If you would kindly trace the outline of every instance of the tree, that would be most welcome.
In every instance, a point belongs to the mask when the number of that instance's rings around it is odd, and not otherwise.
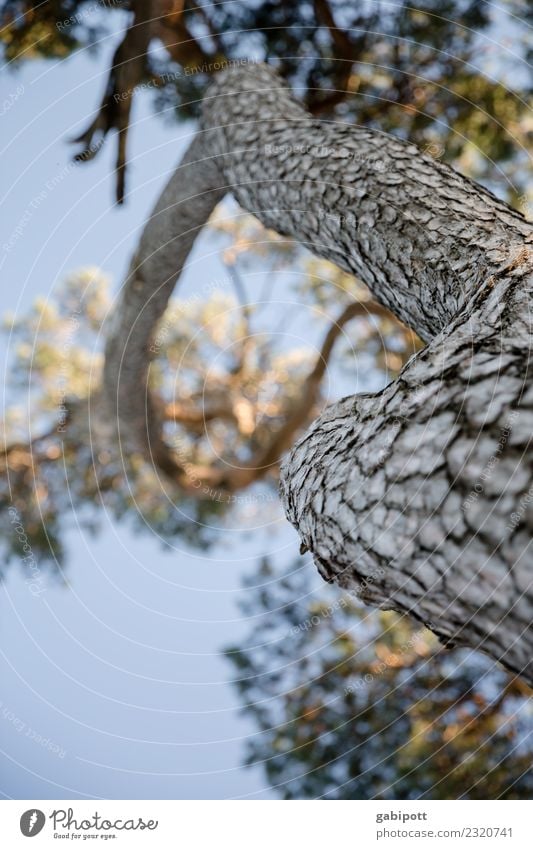
[[[101,413],[91,438],[103,446],[118,435],[121,446],[151,457],[168,478],[188,493],[197,486],[231,493],[257,479],[258,469],[269,468],[263,455],[234,472],[218,465],[202,468],[187,466],[167,443],[156,396],[138,391],[148,381],[150,348],[176,280],[196,235],[219,199],[231,188],[239,202],[275,230],[292,236],[366,282],[376,298],[418,333],[428,346],[383,393],[331,407],[287,462],[283,488],[290,516],[325,576],[361,589],[370,602],[409,611],[449,642],[481,647],[515,670],[524,670],[531,654],[528,552],[529,502],[528,448],[530,405],[526,378],[530,335],[527,317],[530,224],[520,215],[468,180],[397,139],[384,136],[370,125],[366,129],[318,123],[265,67],[243,65],[220,73],[205,102],[203,127],[146,226],[113,322],[109,324],[102,393],[93,391],[90,404]],[[342,35],[324,4],[317,4],[322,21],[313,43],[318,46],[325,31],[338,42]],[[267,460],[277,458],[306,416],[297,415],[295,427],[277,435]],[[83,154],[94,154],[93,131],[103,134],[116,124],[106,118],[85,138]],[[69,410],[71,422],[87,423],[86,403]],[[368,581],[386,563],[386,582]],[[123,151],[127,119],[119,128],[119,153]],[[420,26],[420,18],[408,14],[408,26]],[[406,73],[403,59],[397,69],[402,80]],[[120,188],[124,161],[118,158]],[[416,484],[411,498],[405,481]],[[393,89],[407,90],[397,78]],[[303,86],[309,96],[312,78]],[[332,107],[344,105],[340,95]]]
[[[230,188],[240,204],[277,232],[294,238],[364,281],[376,299],[414,330],[428,344],[381,393],[345,400],[328,408],[290,454],[282,473],[282,493],[288,516],[299,531],[304,548],[312,551],[323,578],[357,590],[371,603],[409,613],[450,644],[480,648],[532,682],[530,511],[532,486],[530,448],[533,418],[533,391],[527,375],[531,343],[532,227],[521,214],[466,178],[407,143],[366,128],[321,124],[304,110],[269,67],[253,66],[224,71],[206,94],[202,127],[163,193],[145,229],[109,333],[104,372],[104,394],[109,413],[106,419],[119,421],[122,438],[152,446],[160,465],[172,472],[173,459],[163,443],[156,408],[135,387],[146,384],[149,344],[197,233],[225,192]],[[245,485],[253,471],[246,469],[209,478],[210,485]]]

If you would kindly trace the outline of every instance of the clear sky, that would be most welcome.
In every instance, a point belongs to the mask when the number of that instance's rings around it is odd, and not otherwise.
[[[186,798],[269,797],[259,770],[242,770],[243,742],[254,730],[239,712],[237,698],[228,683],[233,671],[218,653],[225,644],[237,642],[248,629],[237,606],[242,575],[254,570],[258,555],[270,551],[295,553],[295,536],[277,509],[260,518],[264,528],[250,534],[235,528],[219,534],[219,543],[207,553],[177,545],[164,549],[155,535],[135,535],[105,515],[101,534],[95,539],[76,526],[76,517],[66,517],[68,554],[64,587],[48,579],[40,596],[32,596],[19,569],[11,568],[0,592],[0,793],[11,798]],[[112,162],[115,150],[112,138],[92,164],[71,168],[68,139],[81,130],[99,100],[115,38],[105,43],[97,61],[81,52],[61,63],[30,62],[16,73],[0,76],[0,103],[11,104],[2,116],[1,161],[2,228],[0,242],[2,310],[22,314],[37,295],[50,296],[64,275],[86,264],[101,266],[118,285],[145,218],[194,128],[154,118],[151,96],[137,97],[130,141],[129,192],[124,208],[113,207]],[[194,290],[198,275],[215,275],[220,269],[200,244],[200,261],[183,286]],[[3,248],[21,223],[22,231],[8,251]]]

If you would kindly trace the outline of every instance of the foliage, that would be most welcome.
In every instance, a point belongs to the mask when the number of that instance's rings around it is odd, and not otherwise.
[[[49,300],[38,298],[27,316],[5,320],[14,361],[11,373],[10,402],[3,426],[7,448],[0,477],[0,507],[16,506],[33,549],[44,559],[62,559],[61,537],[73,505],[79,520],[96,530],[101,506],[117,518],[126,518],[140,530],[150,526],[164,542],[178,536],[191,544],[210,544],[229,510],[253,521],[253,510],[276,504],[277,465],[273,465],[264,482],[242,495],[230,496],[215,490],[187,494],[161,477],[146,456],[124,452],[105,438],[98,443],[97,399],[101,381],[105,320],[112,307],[109,278],[97,268],[86,268],[68,277]],[[291,333],[290,322],[301,323],[302,298],[306,304],[306,336],[310,341],[309,326],[318,340],[345,305],[369,298],[361,285],[329,263],[318,263],[294,244],[266,230],[250,216],[217,215],[205,237],[212,247],[218,245],[224,276],[204,287],[201,295],[173,299],[154,338],[150,375],[152,387],[164,412],[165,437],[180,462],[194,469],[214,467],[222,463],[240,466],[260,455],[300,401],[303,381],[317,359],[312,344],[301,344],[302,332]],[[412,334],[392,318],[360,319],[345,328],[337,360],[347,370],[346,387],[353,390],[354,357],[366,356],[394,375],[417,344]],[[276,282],[285,303],[293,303],[275,334],[271,333]],[[7,528],[3,539],[9,556],[21,557],[17,538]],[[255,298],[249,297],[244,280],[263,278]],[[306,422],[326,399],[319,394]]]
[[[287,799],[317,798],[340,799],[445,799],[530,798],[533,786],[530,767],[533,744],[530,727],[533,704],[530,689],[479,654],[463,651],[450,652],[440,647],[432,634],[396,614],[371,611],[337,588],[310,586],[310,566],[301,559],[282,573],[265,560],[248,582],[243,612],[255,623],[242,645],[230,647],[225,653],[238,676],[236,683],[245,711],[252,716],[259,732],[249,737],[247,764],[260,764],[279,795]]]
[[[92,5],[93,9],[96,4],[87,0],[49,0],[43,3],[38,0],[7,0],[3,3],[2,16],[2,26],[0,30],[0,42],[5,60],[15,65],[22,61],[38,59],[58,59],[65,58],[78,48],[88,46],[104,33],[102,24],[94,25],[86,12]],[[121,3],[112,4],[116,9]],[[105,8],[103,2],[100,7]]]
[[[155,94],[156,109],[166,115],[173,110],[178,119],[195,117],[209,78],[221,68],[235,62],[269,61],[276,65],[313,112],[321,117],[359,123],[408,138],[470,174],[527,211],[531,199],[526,196],[532,170],[527,152],[531,137],[531,83],[527,71],[517,72],[517,67],[531,59],[527,25],[533,21],[533,6],[530,0],[510,0],[496,6],[477,0],[422,0],[414,6],[406,0],[397,4],[347,3],[342,0],[284,3],[273,0],[202,5],[185,4],[183,14],[170,16],[154,34],[169,45],[167,52],[149,50],[137,88],[148,85]],[[117,9],[135,8],[133,3],[86,0],[56,0],[44,4],[29,0],[9,0],[4,5],[3,51],[12,63],[37,57],[60,58],[77,49],[92,46],[116,21]],[[507,44],[498,45],[494,35],[508,33]]]

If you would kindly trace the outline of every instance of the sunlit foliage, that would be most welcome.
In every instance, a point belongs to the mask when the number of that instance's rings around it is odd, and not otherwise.
[[[201,470],[223,465],[240,466],[261,455],[301,401],[305,379],[320,358],[317,345],[345,307],[356,300],[371,305],[364,287],[329,263],[315,261],[294,244],[266,230],[251,217],[218,214],[204,238],[220,249],[222,276],[202,287],[200,295],[173,299],[153,338],[150,382],[164,415],[165,438],[180,463],[190,469],[193,482]],[[213,539],[227,511],[243,511],[252,519],[251,507],[275,509],[278,465],[274,462],[251,493],[230,494],[203,486],[188,495],[157,471],[148,456],[120,451],[120,446],[98,439],[98,395],[100,391],[106,319],[113,307],[110,278],[97,268],[86,268],[69,276],[49,299],[37,298],[28,315],[4,320],[13,362],[8,408],[3,425],[6,451],[1,461],[0,496],[2,506],[14,505],[20,513],[33,548],[45,559],[62,558],[61,534],[67,529],[71,507],[76,509],[77,519],[93,529],[98,526],[101,507],[141,528],[151,527],[164,541],[179,535],[190,542],[206,544]],[[368,315],[343,326],[335,351],[339,384],[354,392],[359,361],[371,364],[383,381],[383,369],[392,377],[418,345],[415,336],[394,319]],[[320,395],[292,435],[294,439],[327,398]],[[6,531],[4,544],[11,555],[20,555],[15,536]],[[280,296],[284,305],[284,326],[275,318]],[[244,280],[260,281],[253,294]],[[302,334],[302,309],[306,330]]]

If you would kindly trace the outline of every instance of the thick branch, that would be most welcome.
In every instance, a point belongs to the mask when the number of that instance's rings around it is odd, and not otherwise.
[[[323,578],[357,590],[364,599],[383,608],[408,612],[439,635],[447,644],[477,647],[533,682],[533,628],[533,554],[531,547],[533,488],[531,454],[533,427],[533,390],[529,373],[533,332],[530,310],[533,281],[533,259],[525,254],[523,263],[482,287],[471,308],[406,365],[399,378],[379,393],[345,399],[327,409],[291,453],[282,469],[282,496],[290,520],[297,526],[304,547],[312,551]]]
[[[346,399],[327,410],[290,455],[283,470],[283,496],[288,514],[326,579],[356,588],[370,602],[412,614],[449,642],[483,649],[533,682],[532,577],[533,480],[530,455],[533,426],[533,390],[530,380],[532,259],[533,227],[518,213],[471,181],[398,139],[364,128],[319,123],[305,112],[270,69],[259,66],[229,70],[218,76],[205,99],[202,133],[165,193],[161,211],[150,221],[127,286],[107,353],[106,386],[122,427],[138,420],[146,384],[144,367],[149,339],[197,231],[227,186],[241,204],[269,227],[296,239],[366,282],[376,299],[430,343],[382,393]],[[199,202],[188,202],[184,219],[167,211],[199,195]],[[199,180],[200,192],[184,184],[185,179]],[[205,161],[200,169],[194,161],[200,149]]]
[[[521,215],[476,184],[407,143],[386,134],[361,127],[325,124],[313,119],[292,97],[280,79],[265,65],[248,68],[232,68],[217,76],[204,99],[204,126],[215,129],[209,143],[220,168],[239,203],[269,227],[303,242],[316,254],[361,277],[376,297],[427,342],[446,326],[474,292],[481,281],[507,261],[524,243],[533,230]]]

